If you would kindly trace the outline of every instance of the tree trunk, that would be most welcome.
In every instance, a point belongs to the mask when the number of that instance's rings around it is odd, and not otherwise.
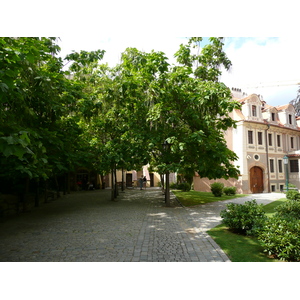
[[[105,189],[105,184],[104,177],[101,173],[100,175],[101,181],[101,189]]]
[[[166,182],[165,186],[166,184],[165,195],[165,202],[167,207],[170,207],[170,194],[169,179],[169,171],[167,171],[166,174]]]
[[[48,182],[46,179],[45,183],[44,198],[44,203],[47,203],[48,199],[47,200],[48,194],[48,190],[47,192],[48,188]]]
[[[67,193],[70,194],[71,192],[70,176],[70,172],[68,172],[67,175]]]
[[[161,184],[162,191],[164,194],[165,190],[164,186],[165,186],[164,182],[164,178],[163,174],[160,174]]]
[[[115,176],[115,190],[114,195],[116,199],[119,193],[118,192],[117,175],[117,171],[115,166],[114,170]]]
[[[114,170],[112,167],[111,172],[111,201],[114,201]]]
[[[36,186],[35,201],[35,207],[39,207],[39,203],[40,191],[39,192],[40,187],[40,183],[39,179],[36,179]]]
[[[57,176],[54,176],[55,183],[56,187],[57,194],[57,198],[61,198],[60,197],[59,185],[57,180]]]
[[[124,170],[122,167],[122,178],[121,191],[124,192]]]
[[[28,211],[27,210],[27,195],[29,188],[29,178],[26,178],[25,181],[23,189],[21,191],[20,196],[20,200],[19,198],[21,205],[22,203],[22,212]],[[17,210],[19,211],[19,206]]]
[[[63,195],[66,195],[67,193],[67,174],[66,172],[63,176]]]

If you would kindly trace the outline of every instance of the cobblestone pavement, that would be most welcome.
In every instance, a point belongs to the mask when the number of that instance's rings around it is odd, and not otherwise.
[[[120,192],[117,201],[109,201],[110,190],[78,192],[68,195],[28,212],[4,221],[0,222],[0,261],[5,262],[118,262],[224,262],[231,261],[220,248],[206,232],[209,229],[220,223],[219,212],[225,208],[226,203],[233,202],[241,203],[250,199],[256,199],[260,202],[267,203],[277,199],[282,198],[282,194],[261,194],[253,195],[240,199],[213,203],[190,208],[185,208],[178,205],[169,208],[164,206],[164,199],[160,189],[151,188],[144,190],[128,190],[124,193]],[[171,200],[176,203],[174,195]]]

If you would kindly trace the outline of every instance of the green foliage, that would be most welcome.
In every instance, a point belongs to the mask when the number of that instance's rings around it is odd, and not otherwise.
[[[236,187],[224,187],[223,191],[225,194],[226,195],[235,195],[236,193]]]
[[[45,179],[63,174],[83,164],[89,167],[95,158],[90,155],[89,145],[81,131],[80,122],[83,110],[81,104],[84,98],[85,103],[90,100],[91,94],[84,83],[75,79],[69,79],[65,76],[69,73],[63,70],[63,61],[58,56],[60,49],[55,38],[0,38],[0,150],[0,156],[1,172],[0,176],[13,183],[20,181],[25,183],[24,179]],[[86,59],[84,64],[84,55],[77,57],[73,55],[73,62],[86,67],[90,63],[95,61],[95,55],[86,53]],[[97,51],[98,59],[101,53]],[[91,105],[88,110],[93,111]]]
[[[184,183],[179,183],[178,185],[178,189],[183,191],[187,192],[191,190],[191,184],[190,184],[187,182],[182,182]]]
[[[277,215],[283,218],[294,218],[300,220],[300,201],[296,201],[291,200],[287,201],[281,205],[275,208],[275,210],[277,213]]]
[[[260,232],[258,237],[264,249],[268,254],[278,258],[281,260],[290,261],[300,261],[300,244],[299,240],[300,230],[300,201],[287,200],[286,202],[276,207],[275,210],[276,212],[273,217],[269,218],[265,225],[263,230]]]
[[[219,182],[216,182],[210,185],[211,189],[211,191],[215,197],[221,197],[223,193],[224,184]]]
[[[300,193],[298,191],[294,190],[288,190],[286,193],[286,198],[290,200],[300,200]]]
[[[98,63],[106,52],[102,50],[73,52],[65,57],[70,70],[64,72],[62,59],[57,56],[60,50],[55,38],[0,38],[0,160],[3,176],[7,178],[45,178],[62,174],[82,165],[104,174],[115,168],[140,169],[143,164],[150,163],[160,173],[180,171],[189,184],[197,171],[201,177],[218,178],[238,177],[239,172],[232,162],[237,159],[236,154],[228,149],[223,132],[236,124],[229,116],[230,112],[240,107],[239,103],[232,100],[230,89],[218,80],[223,65],[228,70],[230,62],[223,51],[223,38],[210,38],[210,43],[196,54],[192,54],[191,48],[200,46],[201,38],[191,38],[187,45],[182,45],[176,55],[179,64],[170,66],[164,52],[154,51],[147,53],[134,48],[128,48],[122,54],[121,63],[113,68]],[[164,149],[163,144],[166,140],[170,145],[170,149]]]
[[[264,230],[259,233],[258,238],[265,252],[269,255],[273,255],[273,256],[285,261],[300,261],[300,220],[293,218],[283,218],[278,214],[273,217],[268,219],[264,227]]]
[[[170,186],[171,189],[178,189],[178,184],[176,183],[171,183]]]
[[[252,235],[257,235],[258,233],[263,227],[266,220],[265,212],[263,210],[263,204],[257,204],[256,199],[251,201],[246,201],[245,204],[236,204],[232,203],[228,204],[226,209],[221,211],[220,215],[222,219],[222,223],[229,227],[232,230],[243,234]]]

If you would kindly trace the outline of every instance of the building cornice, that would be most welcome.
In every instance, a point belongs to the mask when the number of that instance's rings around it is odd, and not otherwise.
[[[250,120],[239,120],[237,121],[236,121],[238,126],[238,123],[243,124],[256,125],[255,128],[262,127],[264,128],[262,129],[271,129],[272,127],[284,132],[289,131],[293,131],[299,133],[300,133],[300,129],[298,126],[297,129],[293,128],[290,128],[283,125],[278,125],[269,123],[265,121],[263,122],[254,121]]]

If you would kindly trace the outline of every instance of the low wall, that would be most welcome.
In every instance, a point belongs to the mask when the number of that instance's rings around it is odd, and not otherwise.
[[[203,178],[195,176],[194,177],[193,181],[194,183],[194,190],[196,191],[211,192],[210,185],[215,182],[220,182],[224,184],[224,187],[236,187],[237,189],[237,194],[242,194],[243,192],[241,183],[239,180],[232,178],[231,178],[227,180],[224,179],[210,180],[207,178]]]

